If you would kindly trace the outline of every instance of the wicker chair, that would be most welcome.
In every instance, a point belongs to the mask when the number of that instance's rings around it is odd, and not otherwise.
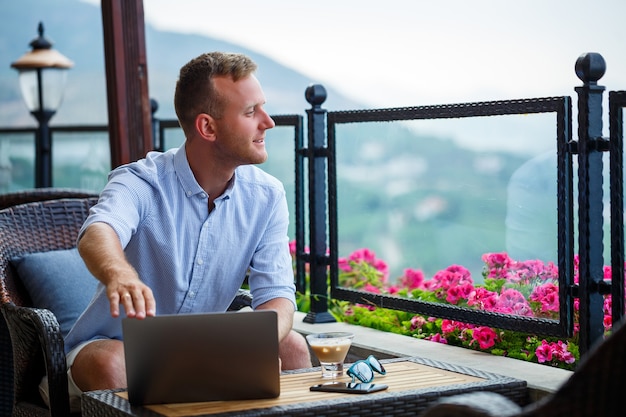
[[[603,417],[623,415],[625,404],[623,397],[623,382],[626,377],[626,324],[622,321],[614,327],[612,335],[605,340],[598,343],[581,362],[570,378],[553,394],[523,408],[503,397],[497,394],[484,392],[447,397],[423,413],[420,417],[574,417]]]
[[[0,416],[69,416],[70,410],[67,387],[67,378],[63,339],[58,320],[51,311],[34,306],[29,294],[17,276],[10,262],[13,258],[26,254],[74,248],[80,227],[88,214],[89,208],[97,202],[97,197],[82,198],[68,198],[23,204],[0,210],[0,308],[5,320],[0,320]],[[44,404],[39,394],[38,385],[44,375],[48,375],[50,409]],[[237,309],[250,305],[250,294],[242,290],[230,308]]]
[[[70,416],[63,340],[57,319],[50,311],[33,306],[29,295],[13,270],[10,260],[17,256],[31,253],[73,248],[80,228],[88,213],[89,208],[97,202],[97,197],[54,200],[17,205],[0,211],[0,306],[6,325],[1,331],[2,355],[9,356],[0,362],[0,377],[2,385],[2,415],[37,416]],[[49,378],[50,394],[50,410],[39,397],[38,384],[46,372]],[[13,369],[8,368],[13,361]]]
[[[17,205],[32,202],[42,201],[65,198],[79,198],[96,197],[99,195],[88,190],[69,188],[39,188],[23,190],[10,193],[0,194],[0,210]],[[0,319],[0,416],[10,416],[12,413],[13,389],[13,357],[8,330],[4,319]]]
[[[39,188],[17,191],[12,193],[0,194],[0,209],[4,209],[12,206],[26,203],[65,198],[78,198],[97,197],[97,194],[87,190],[68,188]]]

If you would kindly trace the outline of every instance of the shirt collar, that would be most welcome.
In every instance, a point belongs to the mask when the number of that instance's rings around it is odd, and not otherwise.
[[[197,182],[189,165],[187,157],[186,158],[185,143],[174,153],[174,167],[176,174],[185,193],[189,197],[201,193],[206,195],[205,191],[200,186]],[[228,186],[220,198],[228,199],[233,191],[236,182],[237,172],[236,170]]]

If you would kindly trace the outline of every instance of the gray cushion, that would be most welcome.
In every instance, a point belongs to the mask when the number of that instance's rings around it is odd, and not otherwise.
[[[87,269],[76,248],[72,249],[43,252],[29,254],[12,259],[11,262],[29,294],[35,307],[48,309],[55,315],[59,323],[63,337],[67,334],[78,317],[89,303],[96,289],[98,281]]]

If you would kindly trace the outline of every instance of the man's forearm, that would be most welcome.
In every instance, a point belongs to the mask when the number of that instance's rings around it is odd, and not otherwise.
[[[93,223],[85,230],[78,243],[78,250],[87,267],[94,276],[104,284],[107,285],[110,278],[119,274],[121,270],[134,270],[126,261],[125,256],[118,237],[114,230],[108,224],[102,223]]]
[[[154,316],[156,311],[155,300],[151,289],[144,284],[131,264],[127,261],[122,247],[116,232],[108,225],[104,223],[93,223],[84,232],[78,243],[78,249],[87,267],[94,276],[106,286],[106,291],[110,304],[111,314],[114,318],[120,315],[120,305],[124,307],[127,317],[135,317],[141,319],[147,316]]]
[[[283,340],[289,333],[292,329],[293,325],[294,310],[293,303],[289,300],[285,298],[276,298],[265,303],[257,307],[258,310],[275,310],[278,315],[278,329],[279,341]]]

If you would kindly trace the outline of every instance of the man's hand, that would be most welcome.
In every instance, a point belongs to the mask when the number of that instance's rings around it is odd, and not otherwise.
[[[110,312],[113,317],[118,317],[120,313],[120,304],[124,308],[127,317],[142,319],[156,314],[156,303],[151,289],[142,282],[134,268],[130,265],[126,259],[118,237],[114,230],[106,223],[93,223],[85,230],[78,243],[78,249],[89,271],[100,281],[105,285],[107,294],[110,304]]]
[[[127,317],[141,319],[146,317],[155,315],[155,301],[153,297],[152,290],[137,278],[122,282],[121,280],[113,281],[109,281],[106,288],[107,294],[110,304],[110,312],[113,317],[118,317],[120,313],[119,305],[123,306]]]

